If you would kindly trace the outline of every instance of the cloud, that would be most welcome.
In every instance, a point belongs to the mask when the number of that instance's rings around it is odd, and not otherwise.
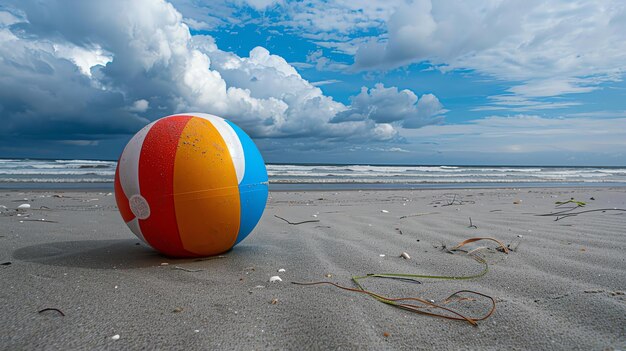
[[[425,142],[436,142],[433,148],[440,152],[459,155],[468,153],[493,154],[501,153],[503,157],[513,158],[521,154],[551,154],[551,158],[559,155],[582,153],[592,153],[606,160],[622,151],[626,146],[626,132],[623,127],[626,122],[625,117],[611,118],[586,117],[582,114],[574,118],[546,118],[534,115],[492,116],[461,124],[428,126],[420,129],[411,130],[404,133],[408,138]],[[540,160],[545,158],[535,156],[535,159]],[[553,164],[563,164],[563,160]]]
[[[238,25],[252,20],[246,9],[272,10],[273,22],[256,21],[257,25],[289,31],[310,40],[319,46],[354,57],[353,70],[388,70],[426,61],[442,72],[467,69],[502,80],[514,82],[508,93],[529,98],[584,93],[597,89],[602,83],[621,80],[626,69],[626,43],[622,35],[626,30],[626,4],[618,0],[600,2],[563,0],[547,2],[536,0],[490,1],[467,2],[462,0],[442,1],[421,0],[373,1],[366,2],[309,0],[296,2],[270,2],[272,6],[251,7],[243,1],[199,2],[188,0],[175,0],[187,4],[180,9],[186,15],[202,21],[206,13],[222,13],[223,25]],[[319,70],[347,70],[346,64],[322,57],[322,62],[313,62]]]
[[[329,80],[325,80],[321,81],[311,82],[311,85],[316,86],[320,86],[332,84],[339,83],[342,81],[340,80],[335,79],[331,79]]]
[[[8,22],[4,20],[0,28],[0,77],[0,111],[3,126],[0,130],[0,137],[5,140],[17,138],[55,139],[62,138],[97,138],[107,135],[131,133],[142,127],[148,120],[124,109],[124,96],[118,91],[104,90],[92,81],[86,71],[87,67],[82,64],[88,61],[71,60],[66,57],[72,52],[89,56],[89,49],[83,48],[72,50],[73,46],[67,43],[68,52],[60,52],[51,40],[24,40],[15,35],[5,23],[13,26],[23,24],[23,19],[16,21],[17,16],[13,16],[13,20]],[[3,10],[3,18],[12,17]],[[62,133],[63,137],[53,133],[52,130]],[[99,54],[97,48],[94,52],[94,58]]]
[[[143,112],[147,111],[149,106],[149,102],[148,101],[144,99],[139,99],[141,100],[136,100],[132,105],[132,106],[128,108],[129,111],[138,112]]]
[[[11,1],[12,12],[2,11],[0,34],[2,56],[0,84],[0,103],[6,128],[1,133],[8,135],[35,136],[80,141],[101,138],[111,134],[126,134],[134,132],[147,122],[167,114],[188,111],[204,111],[228,118],[239,124],[254,137],[323,139],[329,141],[388,141],[398,138],[398,130],[381,115],[363,120],[329,122],[337,113],[354,108],[335,101],[301,76],[286,60],[262,47],[252,48],[247,58],[219,49],[212,37],[201,35],[192,36],[183,17],[170,3],[160,0],[115,1],[104,2],[73,2],[53,1],[40,4]],[[387,89],[403,98],[393,100],[406,105],[417,102],[416,106],[405,106],[397,108],[403,119],[399,124],[409,126],[426,120],[415,95],[408,90],[400,91],[381,87],[372,90],[372,94]],[[385,108],[395,108],[386,102]],[[380,105],[383,100],[370,102]]]
[[[194,0],[170,0],[169,2],[173,4],[176,9],[184,16],[183,21],[190,28],[196,30],[212,30],[227,25],[235,25],[246,22],[250,18],[237,9],[243,4],[241,2],[211,1],[206,2]]]
[[[330,2],[314,0],[296,2],[285,2],[280,10],[287,15],[285,19],[279,24],[300,32],[317,34],[326,33],[338,34],[338,37],[342,37],[341,33],[347,34],[368,31],[373,27],[384,27],[387,20],[394,10],[403,0],[375,0],[363,2],[344,0]]]
[[[289,31],[310,40],[320,47],[355,57],[351,69],[358,71],[389,70],[415,63],[427,62],[440,71],[471,70],[501,80],[513,82],[507,93],[526,98],[535,103],[534,98],[586,93],[597,89],[604,83],[622,80],[626,65],[626,43],[622,35],[626,30],[626,4],[618,0],[601,2],[583,1],[572,2],[565,0],[548,2],[535,0],[491,1],[468,2],[460,0],[444,1],[419,0],[407,1],[371,1],[365,2],[308,0],[299,2],[283,2],[272,4],[276,20],[258,25]],[[345,62],[337,62],[322,55],[312,63],[319,70],[344,71],[349,68]],[[243,1],[226,2],[232,7],[239,6],[238,13],[242,13]],[[224,3],[218,2],[214,5],[202,4],[219,9]]]
[[[549,101],[546,99],[535,99],[513,94],[505,94],[501,95],[488,96],[489,104],[487,105],[474,107],[470,111],[493,111],[504,110],[512,112],[521,112],[543,110],[568,108],[581,105],[581,102],[569,101]]]
[[[436,63],[449,63],[467,53],[487,49],[496,45],[508,35],[515,32],[519,25],[518,6],[515,2],[497,3],[489,2],[469,3],[461,1],[455,1],[444,3],[432,3],[428,0],[416,0],[398,6],[387,22],[387,33],[361,46],[355,55],[355,67],[360,68],[379,68],[386,69],[398,67],[414,62],[429,61]]]
[[[373,88],[369,90],[365,87],[362,88],[360,94],[351,97],[351,104],[350,108],[337,114],[331,121],[334,123],[338,123],[350,121],[372,121],[376,123],[395,123],[405,128],[418,128],[426,125],[438,123],[442,121],[442,115],[447,112],[437,98],[437,97],[431,94],[424,94],[420,99],[412,92],[408,90],[403,90],[399,91],[396,87],[385,88],[383,84],[379,83]]]
[[[310,68],[314,66],[318,71],[331,71],[340,72],[349,69],[349,65],[344,63],[336,62],[332,60],[327,57],[325,57],[322,50],[317,50],[309,53],[306,57],[307,63],[311,64]]]
[[[388,30],[385,36],[379,36],[360,46],[355,56],[355,68],[367,70],[376,69],[391,69],[417,62],[428,62],[446,69],[471,69],[504,80],[521,82],[508,90],[513,94],[530,98],[589,92],[598,88],[602,82],[621,80],[626,66],[626,44],[622,34],[626,28],[626,4],[617,1],[601,3],[587,2],[547,2],[534,1],[476,2],[453,1],[449,2],[432,2],[428,0],[417,0],[398,7],[387,23]]]
[[[281,0],[243,0],[244,3],[258,11],[263,10],[264,10],[269,7],[274,5],[277,4],[283,3],[283,1]]]

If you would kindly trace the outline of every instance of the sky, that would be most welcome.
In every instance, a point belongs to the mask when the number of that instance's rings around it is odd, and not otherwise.
[[[178,0],[89,1],[77,0],[0,0],[0,158],[117,159],[127,141],[147,123],[171,114],[189,112],[211,113],[234,121],[253,138],[268,163],[287,163],[626,166],[626,1],[427,1],[372,1]]]

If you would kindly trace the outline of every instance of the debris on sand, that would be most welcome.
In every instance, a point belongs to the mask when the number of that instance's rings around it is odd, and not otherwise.
[[[282,217],[275,215],[273,216],[282,220],[291,225],[297,225],[306,223],[310,223],[321,222],[318,220],[307,220],[299,222],[292,222]]]
[[[190,269],[178,266],[174,266],[172,269],[185,271],[186,272],[197,272],[204,271],[201,269]]]
[[[45,308],[37,312],[40,314],[49,311],[53,311],[58,313],[59,315],[64,316],[66,315],[59,309],[55,308]]]

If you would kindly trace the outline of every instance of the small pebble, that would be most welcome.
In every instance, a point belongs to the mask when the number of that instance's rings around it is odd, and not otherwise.
[[[275,298],[271,300],[271,304],[273,304],[274,305],[278,303],[278,299]]]
[[[159,265],[164,266],[170,265],[168,264],[170,263],[165,262],[164,262]]]
[[[329,273],[328,273],[326,274],[325,275],[326,278],[331,278],[333,275]]]
[[[120,335],[118,334],[115,335],[110,338],[113,340],[118,340],[120,339]]]
[[[26,209],[30,209],[31,207],[31,205],[29,204],[22,204],[18,206],[17,209],[21,209],[25,210]]]
[[[282,268],[277,271],[279,272],[285,272],[285,269]]]
[[[276,282],[280,282],[283,280],[278,276],[272,276],[271,278],[270,276],[269,282],[273,282],[272,283]]]
[[[379,257],[385,257],[385,254],[380,254]]]
[[[177,307],[173,309],[172,312],[174,313],[178,313],[183,311],[183,308],[179,307]]]
[[[387,210],[381,210],[382,213],[389,213],[389,211]]]

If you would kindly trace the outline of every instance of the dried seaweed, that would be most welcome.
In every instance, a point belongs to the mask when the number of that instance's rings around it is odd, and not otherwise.
[[[538,214],[535,216],[555,216],[555,222],[565,218],[572,217],[582,214],[594,212],[604,212],[611,211],[626,212],[626,209],[616,208],[605,208],[588,210],[576,212],[570,212],[574,209],[579,207],[574,207],[576,208],[569,209],[565,211],[556,212],[543,214]]]
[[[445,206],[460,205],[469,204],[473,204],[476,202],[472,200],[462,200],[462,196],[458,194],[454,193],[446,193],[448,194],[443,194],[444,197],[446,197],[447,203],[446,203],[440,206]]]
[[[171,268],[175,270],[181,270],[187,272],[199,272],[204,270],[202,269],[190,269],[178,266],[175,266]]]
[[[291,225],[297,225],[307,223],[311,223],[320,222],[320,220],[309,220],[298,222],[292,222],[284,218],[277,215],[274,215],[275,217],[280,219]]]
[[[364,276],[355,276],[351,278],[357,288],[346,287],[332,282],[325,281],[311,282],[291,282],[294,284],[307,286],[327,284],[345,290],[368,295],[377,300],[388,305],[415,313],[448,319],[464,321],[472,325],[476,326],[477,322],[485,319],[492,315],[496,308],[496,302],[494,298],[485,294],[479,292],[468,290],[460,290],[456,292],[444,299],[438,304],[428,300],[416,297],[409,297],[391,298],[365,289],[361,283],[362,280],[369,278],[388,278],[404,281],[408,280],[414,283],[418,281],[414,278],[456,280],[463,280],[479,278],[485,275],[488,271],[488,264],[483,258],[475,254],[476,250],[472,250],[467,255],[483,265],[483,270],[479,273],[473,275],[461,276],[447,276],[389,273],[368,274]],[[454,302],[469,301],[473,301],[474,297],[464,296],[460,294],[471,295],[485,298],[490,301],[491,306],[487,312],[481,316],[468,316],[448,307],[443,306]],[[484,240],[489,240],[497,243],[504,253],[509,253],[508,249],[503,243],[498,240],[493,238],[479,237],[466,240],[457,245],[448,251],[460,251],[461,247],[473,242]]]
[[[51,220],[43,219],[22,219],[22,221],[36,222],[51,223],[57,223],[59,222]]]
[[[53,311],[58,312],[61,316],[65,316],[65,315],[60,309],[54,308],[45,308],[37,312],[40,313],[40,314],[47,311]]]
[[[433,214],[437,214],[440,212],[426,212],[424,213],[418,213],[410,215],[407,215],[399,217],[399,219],[402,219],[411,217],[415,217],[427,215]]]
[[[472,223],[472,221],[471,217],[469,217],[469,221],[470,225],[467,227],[470,228],[478,229],[478,227]]]

